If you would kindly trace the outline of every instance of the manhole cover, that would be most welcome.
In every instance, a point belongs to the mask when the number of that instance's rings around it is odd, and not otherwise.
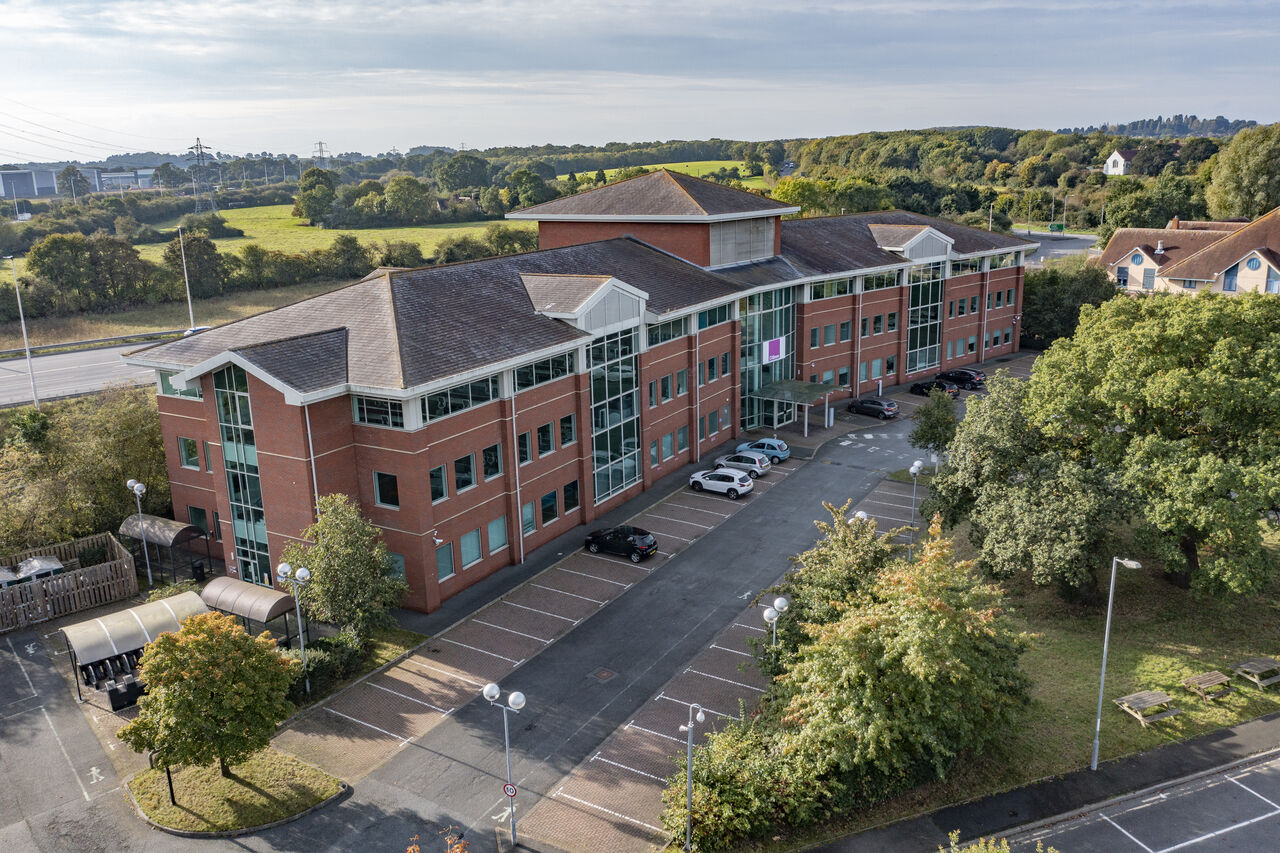
[[[607,681],[616,675],[614,672],[604,668],[600,668],[591,675],[598,681],[603,682]]]

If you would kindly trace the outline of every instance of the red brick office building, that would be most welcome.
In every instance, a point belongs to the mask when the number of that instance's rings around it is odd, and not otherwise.
[[[429,612],[453,594],[579,524],[584,524],[748,429],[777,427],[797,419],[798,402],[841,399],[1016,350],[1026,241],[901,211],[784,221],[797,208],[682,175],[662,171],[510,214],[539,222],[539,252],[417,270],[380,270],[340,290],[132,354],[126,360],[158,370],[161,416],[176,517],[212,530],[224,548],[229,572],[268,585],[282,548],[313,521],[315,495],[342,491],[354,496],[383,535],[412,588],[404,605]]]

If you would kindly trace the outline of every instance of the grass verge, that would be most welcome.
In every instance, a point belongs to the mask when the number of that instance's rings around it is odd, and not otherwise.
[[[172,775],[177,806],[170,803],[166,775],[163,769],[147,769],[136,775],[126,784],[141,810],[149,819],[162,826],[190,832],[224,832],[264,825],[293,816],[338,793],[341,784],[338,779],[292,756],[267,748],[255,754],[242,764],[231,767],[233,778],[222,777],[217,765],[174,769]]]

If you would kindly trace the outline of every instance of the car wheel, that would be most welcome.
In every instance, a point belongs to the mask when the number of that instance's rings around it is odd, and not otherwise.
[[[588,550],[592,553],[597,553],[600,551],[600,547],[598,543],[592,540],[587,546]]]
[[[725,467],[724,463],[719,463],[715,465],[715,470],[719,470]]]
[[[691,482],[691,488],[696,492],[702,492],[704,487],[702,483],[698,481]]]
[[[642,555],[637,551],[632,551],[630,554],[630,560],[634,563],[638,563],[642,560]]]
[[[883,412],[882,412],[877,415],[880,420],[884,420],[888,418],[888,414]]]
[[[731,500],[737,500],[739,496],[738,490],[734,489],[729,489],[726,493],[727,497]]]
[[[752,479],[758,479],[759,473],[753,470],[748,472],[749,477]]]
[[[774,455],[770,457],[772,464],[776,465],[780,464],[782,460],[779,456]]]

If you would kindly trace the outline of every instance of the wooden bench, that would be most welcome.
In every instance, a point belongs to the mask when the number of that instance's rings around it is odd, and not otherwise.
[[[1186,678],[1182,682],[1184,686],[1201,697],[1202,701],[1207,702],[1233,692],[1234,688],[1229,685],[1229,677],[1219,671],[1215,670]]]
[[[1280,681],[1280,661],[1267,657],[1251,658],[1232,667],[1235,674],[1247,679],[1262,689]],[[1266,673],[1273,673],[1269,677]]]
[[[1181,714],[1181,710],[1170,706],[1151,714],[1145,713],[1152,709],[1158,709],[1172,702],[1172,697],[1162,691],[1143,691],[1113,700],[1121,709],[1133,716],[1145,727],[1151,723]]]

